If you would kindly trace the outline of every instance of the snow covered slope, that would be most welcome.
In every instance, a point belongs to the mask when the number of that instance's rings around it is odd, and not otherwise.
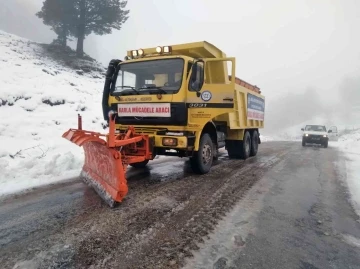
[[[0,31],[0,168],[1,172],[0,181],[0,195],[15,192],[30,187],[46,184],[78,175],[83,162],[83,150],[61,137],[66,130],[77,127],[77,114],[81,113],[84,122],[83,128],[102,132],[102,116],[101,103],[103,83],[103,75],[99,71],[105,69],[95,62],[84,61],[72,62],[72,66],[83,69],[74,69],[62,64],[54,57],[49,57],[49,48],[19,37]]]

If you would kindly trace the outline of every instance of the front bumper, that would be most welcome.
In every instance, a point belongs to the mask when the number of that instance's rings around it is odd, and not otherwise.
[[[327,142],[328,142],[329,139],[328,136],[324,137],[323,135],[311,135],[305,136],[304,134],[303,138],[302,138],[305,143],[319,144],[323,144]]]
[[[135,127],[135,132],[147,135],[154,141],[153,147],[155,148],[172,149],[185,150],[190,151],[194,149],[195,139],[195,135],[189,132],[183,131],[168,131],[159,129],[139,128]],[[124,127],[119,128],[120,132],[124,132]]]
[[[155,143],[155,147],[160,147],[176,149],[187,149],[189,143],[188,142],[188,137],[184,136],[176,136],[158,135],[154,135]],[[172,141],[176,142],[174,143],[168,143]]]

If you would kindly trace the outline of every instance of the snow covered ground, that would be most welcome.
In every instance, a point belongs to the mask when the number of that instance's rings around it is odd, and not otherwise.
[[[346,134],[344,134],[340,137],[338,142],[332,142],[330,146],[337,147],[344,153],[346,164],[346,180],[350,194],[353,206],[359,216],[360,216],[360,129],[356,129],[358,130],[353,130]]]
[[[60,64],[50,57],[46,57],[47,53],[44,47],[25,39],[0,31],[0,168],[1,172],[0,181],[0,195],[12,193],[28,188],[54,182],[63,179],[73,177],[78,175],[82,166],[83,158],[82,149],[61,137],[67,129],[77,127],[77,114],[81,113],[83,117],[83,128],[102,132],[102,116],[101,103],[103,83],[102,74],[92,71],[75,70]]]

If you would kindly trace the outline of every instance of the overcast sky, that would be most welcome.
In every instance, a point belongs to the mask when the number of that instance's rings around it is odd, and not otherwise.
[[[285,92],[303,92],[309,88],[316,90],[327,100],[335,100],[336,96],[335,92],[345,77],[360,77],[360,0],[354,0],[217,0],[129,0],[127,7],[130,11],[130,17],[121,30],[105,36],[91,36],[86,39],[85,48],[86,52],[106,65],[111,58],[123,58],[127,50],[152,46],[206,40],[222,49],[229,56],[235,56],[237,60],[237,76],[260,87],[267,98],[274,98]],[[34,14],[41,8],[43,0],[0,0],[0,29],[40,42],[51,42],[55,35]]]

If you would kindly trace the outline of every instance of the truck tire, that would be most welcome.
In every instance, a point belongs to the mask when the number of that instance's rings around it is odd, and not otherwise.
[[[214,146],[213,160],[216,161],[219,159],[219,150],[216,145],[215,143]]]
[[[133,167],[136,168],[144,168],[147,164],[149,161],[150,160],[144,160],[143,162],[133,163],[129,165]]]
[[[241,140],[233,140],[227,141],[227,148],[228,154],[230,159],[241,159],[245,160],[245,159],[249,158],[251,149],[251,137],[249,132],[245,130],[244,138],[241,142]]]
[[[245,131],[244,137],[241,150],[240,152],[241,154],[241,159],[247,160],[246,159],[250,156],[251,148],[251,137],[249,131]]]
[[[327,141],[323,144],[324,148],[326,148],[328,147],[328,141]]]
[[[306,140],[302,139],[302,146],[305,147],[306,145],[305,141]]]
[[[251,136],[251,145],[250,156],[256,156],[258,151],[259,136],[257,131],[255,130],[254,130]]]
[[[209,172],[212,165],[214,152],[213,153],[214,147],[213,142],[209,134],[208,133],[204,133],[200,138],[199,151],[195,152],[194,153],[193,157],[190,158],[190,165],[192,169],[195,173],[201,174],[205,174]]]

